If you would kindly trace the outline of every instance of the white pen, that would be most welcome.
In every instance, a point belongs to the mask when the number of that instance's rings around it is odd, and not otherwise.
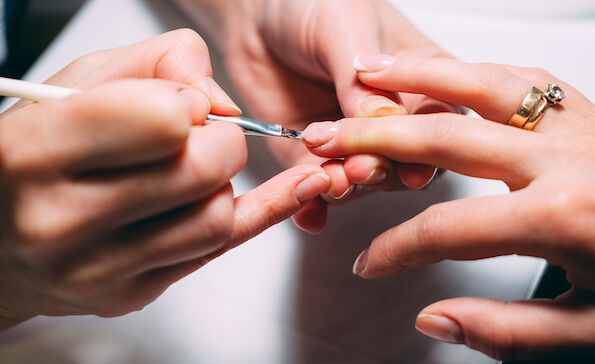
[[[82,91],[74,89],[55,86],[30,82],[2,77],[0,77],[0,95],[36,101],[46,98],[63,98],[73,94],[82,92]],[[299,131],[286,128],[278,124],[271,124],[243,117],[227,117],[208,114],[207,121],[226,121],[231,122],[241,127],[244,131],[244,135],[264,136],[283,137],[293,139],[301,139],[303,134]]]

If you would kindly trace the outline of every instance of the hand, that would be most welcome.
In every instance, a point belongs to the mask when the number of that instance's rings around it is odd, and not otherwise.
[[[359,79],[370,86],[392,91],[422,93],[446,101],[471,107],[487,121],[451,114],[388,117],[379,119],[346,119],[339,123],[321,123],[309,125],[304,134],[306,143],[317,156],[333,158],[362,153],[377,153],[393,160],[411,163],[426,163],[471,176],[505,181],[513,192],[509,195],[466,199],[437,204],[410,220],[378,236],[356,261],[354,272],[364,278],[377,278],[446,259],[471,260],[509,254],[519,254],[541,257],[566,269],[572,290],[553,300],[533,300],[508,303],[488,299],[462,298],[435,303],[424,309],[417,318],[416,326],[423,333],[443,341],[463,344],[497,358],[512,359],[537,358],[556,354],[595,355],[595,197],[593,186],[595,175],[595,105],[573,88],[542,70],[487,64],[467,64],[452,60],[410,57],[368,56],[359,59],[367,72],[360,72]],[[566,100],[546,110],[544,117],[532,132],[499,123],[507,123],[533,85],[544,90],[549,83],[557,83],[566,93]]]
[[[188,10],[195,13],[200,22],[212,35],[222,49],[231,78],[251,112],[259,119],[279,123],[301,130],[314,120],[335,120],[345,115],[350,117],[377,116],[405,114],[405,107],[411,113],[424,113],[453,110],[450,105],[421,95],[402,95],[405,106],[398,95],[363,85],[357,80],[352,61],[357,54],[382,51],[400,55],[411,54],[444,57],[446,53],[424,36],[392,6],[383,0],[241,0],[229,1],[207,0],[176,0],[186,5]],[[354,189],[354,184],[370,186],[385,190],[407,187],[417,189],[426,185],[435,173],[434,167],[395,163],[371,154],[352,156],[344,160],[315,159],[301,144],[279,140],[270,140],[270,144],[281,161],[288,165],[306,162],[322,163],[332,180],[331,188],[324,194],[326,202],[337,203],[347,199]],[[327,204],[319,198],[294,217],[294,221],[306,231],[319,232],[325,225]]]
[[[194,32],[179,30],[136,45],[84,56],[51,79],[52,83],[89,90],[62,100],[43,100],[37,103],[22,103],[2,115],[0,126],[0,330],[36,315],[96,314],[102,316],[116,316],[140,309],[160,295],[168,286],[229,249],[293,214],[306,202],[328,188],[329,180],[320,166],[302,166],[293,168],[235,199],[229,180],[244,166],[246,159],[246,140],[238,127],[230,123],[203,124],[212,106],[220,113],[235,112],[210,77],[210,66],[206,46]],[[158,76],[169,80],[146,79]]]

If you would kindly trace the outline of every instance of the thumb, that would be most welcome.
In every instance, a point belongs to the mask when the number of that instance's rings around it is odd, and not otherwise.
[[[358,80],[356,71],[353,66],[353,61],[357,55],[373,52],[379,52],[381,49],[377,17],[375,9],[368,2],[356,1],[350,1],[344,6],[333,8],[333,12],[342,12],[335,15],[321,26],[322,36],[318,37],[317,47],[336,89],[337,97],[344,115],[348,117],[374,117],[407,114],[399,95],[395,93],[381,90],[367,86]],[[336,34],[341,33],[341,41],[337,42]]]
[[[558,356],[577,358],[595,358],[595,305],[593,300],[586,300],[570,292],[553,300],[540,300],[518,301],[508,303],[495,300],[479,298],[460,298],[447,300],[435,303],[422,310],[416,320],[416,329],[428,336],[445,342],[465,345],[495,358],[507,360],[518,360],[537,359]]]
[[[172,81],[197,89],[206,95],[211,105],[211,113],[226,115],[238,115],[242,112],[223,89],[214,81],[209,52],[206,43],[196,32],[188,29],[180,29],[165,33],[150,39],[135,44],[97,52],[81,57],[66,68],[51,78],[47,83],[70,86],[85,89],[98,84],[120,79],[133,78],[154,78]]]

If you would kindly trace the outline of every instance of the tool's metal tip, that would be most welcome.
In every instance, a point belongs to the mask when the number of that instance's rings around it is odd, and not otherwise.
[[[303,132],[291,129],[286,128],[282,128],[282,136],[285,137],[292,139],[301,139],[303,138],[302,133]]]

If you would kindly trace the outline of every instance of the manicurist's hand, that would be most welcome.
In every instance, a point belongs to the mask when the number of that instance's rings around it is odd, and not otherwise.
[[[298,211],[307,202],[328,188],[330,181],[320,166],[298,166],[235,199],[229,179],[243,168],[247,157],[245,139],[240,128],[230,123],[203,124],[209,112],[230,115],[238,112],[231,101],[212,79],[207,48],[195,32],[184,30],[169,33],[136,45],[96,53],[79,59],[51,79],[50,83],[86,90],[61,100],[43,100],[36,103],[22,102],[0,116],[0,330],[37,315],[93,314],[103,316],[116,316],[140,309],[160,295],[169,285],[205,264],[211,259]]]
[[[248,109],[259,119],[279,123],[301,130],[314,120],[335,120],[342,117],[371,117],[412,113],[424,113],[452,110],[449,105],[421,95],[400,95],[365,85],[357,80],[352,61],[357,54],[382,51],[393,54],[412,54],[436,57],[447,56],[445,52],[423,35],[392,6],[383,0],[175,0],[191,11],[223,51],[228,71]],[[322,164],[332,180],[331,188],[323,195],[324,199],[317,199],[294,217],[294,221],[306,231],[319,232],[325,226],[327,203],[339,203],[352,196],[355,184],[384,189],[421,188],[427,184],[436,170],[432,167],[397,163],[373,154],[354,155],[344,160],[315,159],[302,145],[280,140],[270,140],[270,144],[281,161],[290,166],[299,163],[314,161]]]
[[[417,318],[416,326],[422,332],[439,340],[466,345],[498,358],[523,359],[554,355],[595,355],[595,129],[595,106],[578,91],[544,71],[510,66],[486,64],[467,64],[452,60],[402,56],[395,58],[378,54],[359,57],[360,70],[359,79],[366,85],[389,91],[425,94],[445,101],[467,106],[478,112],[485,120],[453,114],[402,116],[373,119],[346,119],[338,123],[314,123],[305,130],[305,142],[314,154],[328,159],[373,152],[395,161],[410,163],[426,163],[475,177],[503,180],[513,192],[508,195],[466,199],[437,204],[412,219],[377,236],[355,263],[354,272],[365,279],[378,278],[447,259],[470,260],[510,254],[518,254],[541,257],[566,269],[573,290],[553,300],[535,300],[506,303],[490,299],[462,298],[438,302],[424,309]],[[560,104],[549,107],[533,131],[506,125],[533,86],[545,90],[549,83],[558,84],[567,94]]]

